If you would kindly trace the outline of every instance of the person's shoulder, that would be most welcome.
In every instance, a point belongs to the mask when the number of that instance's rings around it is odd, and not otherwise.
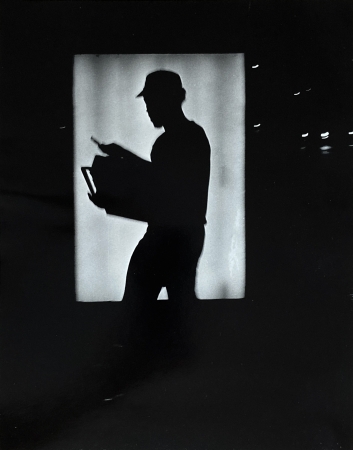
[[[196,139],[199,141],[205,141],[203,142],[209,144],[209,142],[205,131],[203,127],[195,122],[194,121],[190,121],[189,126],[190,130],[190,134]]]
[[[194,121],[190,120],[188,124],[190,128],[191,131],[204,133],[204,130],[201,125],[200,125]]]

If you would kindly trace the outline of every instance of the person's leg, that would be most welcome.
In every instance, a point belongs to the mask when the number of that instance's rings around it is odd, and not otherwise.
[[[123,301],[135,303],[138,302],[150,303],[156,300],[162,287],[161,283],[161,279],[158,268],[158,256],[159,250],[154,241],[148,234],[147,232],[135,249],[130,260],[126,278],[126,282]]]
[[[197,298],[195,291],[195,284],[198,262],[203,249],[205,235],[204,226],[187,229],[181,229],[175,233],[171,242],[169,255],[170,263],[168,273],[166,276],[166,284],[169,299],[175,301],[185,303],[186,299],[195,301]]]
[[[137,246],[134,251],[129,264],[126,280],[125,290],[123,300],[125,307],[128,311],[128,324],[126,324],[127,332],[129,341],[146,342],[152,338],[155,319],[155,311],[158,296],[163,284],[160,266],[161,256],[161,249],[158,240],[154,232],[149,229]]]
[[[198,262],[203,248],[205,234],[203,226],[195,229],[185,230],[181,230],[175,237],[170,254],[171,262],[171,271],[168,273],[166,286],[170,303],[170,319],[172,340],[177,343],[179,342],[183,347],[190,347],[190,342],[192,334],[193,324],[196,319],[198,300],[195,291],[195,282],[197,271]]]

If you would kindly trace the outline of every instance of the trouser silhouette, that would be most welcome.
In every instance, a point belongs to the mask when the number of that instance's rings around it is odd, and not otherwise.
[[[195,280],[199,258],[202,252],[205,235],[204,225],[176,227],[156,226],[149,225],[146,233],[137,246],[134,251],[129,264],[123,301],[128,303],[130,312],[130,334],[137,336],[144,341],[156,342],[161,339],[167,339],[176,336],[187,338],[193,308],[197,299],[195,292]],[[156,301],[162,287],[166,287],[169,301]]]

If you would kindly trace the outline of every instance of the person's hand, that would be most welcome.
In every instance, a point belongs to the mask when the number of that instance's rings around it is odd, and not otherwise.
[[[99,144],[98,146],[101,151],[106,154],[110,156],[120,157],[123,158],[127,156],[128,151],[124,148],[117,144],[113,143],[109,144]]]
[[[99,194],[98,193],[92,194],[89,193],[88,196],[91,202],[100,208],[105,208],[106,204],[105,198]]]
[[[119,145],[115,143],[108,144],[104,144],[100,142],[92,136],[91,139],[98,147],[101,151],[107,155],[118,159],[125,160],[133,160],[139,157],[137,157],[137,156],[130,151]]]

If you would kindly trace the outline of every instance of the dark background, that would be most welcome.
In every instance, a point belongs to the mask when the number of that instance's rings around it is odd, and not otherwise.
[[[352,167],[353,95],[352,2],[334,0],[246,1],[228,2],[2,2],[1,7],[1,298],[1,448],[6,449],[102,448],[275,449],[353,449],[352,410],[352,224]],[[127,306],[121,303],[83,304],[75,303],[73,171],[72,56],[79,53],[246,53],[246,238],[247,282],[245,299],[198,302],[198,318],[193,325],[192,352],[156,353],[153,358],[119,346],[128,318]],[[149,396],[137,411],[128,399],[145,386]],[[175,380],[174,388],[165,388],[165,380]],[[321,140],[320,133],[330,131],[330,139]],[[327,154],[319,149],[323,144],[331,147]],[[156,317],[163,318],[164,311],[158,311]],[[64,432],[67,440],[60,444]]]

